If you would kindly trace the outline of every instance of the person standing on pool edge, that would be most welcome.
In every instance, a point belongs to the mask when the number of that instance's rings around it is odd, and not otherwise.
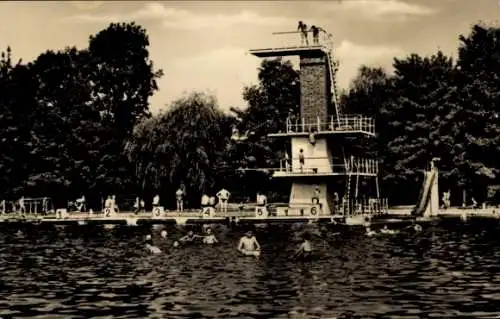
[[[230,192],[223,188],[215,195],[218,197],[220,205],[220,208],[222,212],[227,213],[228,203],[229,198],[231,194],[230,193]]]
[[[185,193],[185,188],[183,184],[181,184],[179,188],[176,192],[175,195],[176,195],[177,209],[178,212],[183,212],[183,205]]]
[[[256,238],[251,230],[248,230],[245,234],[245,236],[241,237],[237,248],[239,252],[245,255],[255,255],[256,251],[260,253],[261,248]]]

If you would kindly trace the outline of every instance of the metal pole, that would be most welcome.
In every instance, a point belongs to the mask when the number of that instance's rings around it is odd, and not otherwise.
[[[356,176],[356,182],[355,197],[357,200],[358,196],[359,190],[358,192],[359,184],[359,180],[360,176],[358,173]]]

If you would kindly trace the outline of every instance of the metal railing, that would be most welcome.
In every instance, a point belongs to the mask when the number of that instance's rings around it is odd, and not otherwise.
[[[288,133],[314,133],[337,132],[360,132],[375,135],[375,121],[373,118],[362,116],[343,116],[339,118],[333,116],[321,117],[317,116],[313,117],[308,116],[297,118],[291,117],[287,118],[286,131]]]
[[[374,215],[387,214],[389,209],[388,204],[388,198],[377,198],[355,199],[349,200],[344,197],[341,204],[344,215]]]
[[[378,161],[373,159],[360,158],[352,156],[343,164],[315,165],[311,164],[307,164],[301,167],[300,164],[296,166],[296,161],[300,159],[297,156],[290,159],[284,159],[280,160],[280,168],[276,172],[294,174],[312,174],[310,175],[330,173],[343,174],[352,174],[377,175],[379,170],[378,165]],[[329,161],[331,160],[327,157],[305,157],[304,162],[306,163],[310,160],[314,160],[321,159]]]
[[[379,171],[378,166],[378,161],[373,159],[360,158],[352,156],[346,161],[346,171],[353,174],[378,174]]]

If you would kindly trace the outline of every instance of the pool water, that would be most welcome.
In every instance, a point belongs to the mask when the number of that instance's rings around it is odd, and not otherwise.
[[[297,246],[295,241],[300,229],[282,226],[258,229],[256,233],[263,250],[259,258],[239,256],[235,248],[242,231],[219,227],[214,230],[220,242],[214,246],[193,245],[175,248],[171,244],[185,232],[171,228],[166,239],[160,237],[160,230],[152,230],[154,244],[164,251],[157,255],[151,255],[144,250],[143,238],[150,230],[139,227],[125,227],[107,231],[101,227],[70,227],[62,229],[29,229],[17,234],[17,229],[3,227],[0,236],[0,318],[303,318],[420,318],[425,317],[444,318],[460,316],[479,318],[494,318],[500,315],[500,244],[496,224],[480,228],[463,226],[426,226],[420,235],[404,231],[396,235],[365,236],[362,232],[348,235],[330,235],[326,229],[311,228],[314,256],[312,261],[304,262],[294,261],[289,258]]]

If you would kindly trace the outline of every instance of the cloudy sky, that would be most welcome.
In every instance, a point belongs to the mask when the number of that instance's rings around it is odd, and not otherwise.
[[[500,14],[500,0],[331,0],[322,2],[306,1],[261,2],[255,1],[152,2],[114,1],[59,2],[0,2],[0,49],[4,50],[8,44],[12,46],[14,57],[29,61],[34,59],[42,52],[49,49],[56,50],[68,46],[87,47],[88,36],[106,27],[110,22],[135,21],[147,29],[151,42],[150,53],[156,67],[164,70],[165,75],[159,82],[160,89],[151,100],[151,111],[157,112],[170,102],[193,90],[210,92],[216,95],[222,108],[227,110],[230,106],[245,107],[241,95],[243,86],[256,83],[259,59],[248,54],[248,49],[255,49],[298,44],[300,38],[296,34],[277,37],[270,33],[280,31],[294,31],[298,20],[321,26],[334,35],[336,56],[340,61],[339,84],[342,88],[347,87],[361,64],[389,66],[394,56],[402,57],[412,52],[426,55],[434,53],[438,48],[449,54],[455,55],[458,42],[458,34],[468,33],[472,24],[480,21],[495,23]]]

